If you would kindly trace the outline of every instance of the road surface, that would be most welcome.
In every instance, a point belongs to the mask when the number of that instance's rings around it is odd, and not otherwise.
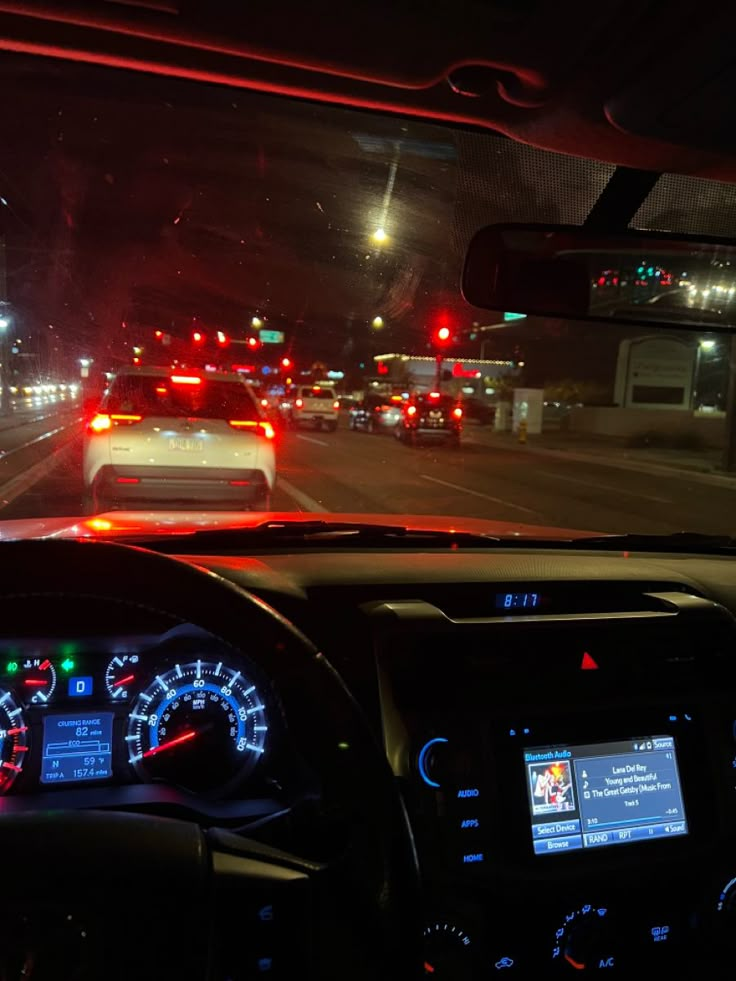
[[[486,430],[468,427],[462,448],[404,446],[388,435],[372,435],[349,431],[343,418],[337,432],[284,432],[277,439],[277,485],[272,502],[273,510],[305,511],[411,513],[490,518],[511,522],[615,533],[634,532],[660,534],[689,530],[710,533],[734,533],[733,508],[736,484],[681,473],[653,473],[535,453],[528,447],[494,448]],[[41,461],[40,478],[27,487],[16,476],[13,493],[0,511],[0,519],[45,516],[77,516],[82,514],[81,439],[69,440],[69,433],[80,432],[78,423],[56,438],[63,449]],[[54,429],[47,418],[40,426]],[[31,476],[40,465],[32,463]]]

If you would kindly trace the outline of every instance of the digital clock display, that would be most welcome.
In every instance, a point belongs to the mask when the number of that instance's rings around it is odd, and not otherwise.
[[[498,609],[513,610],[539,608],[542,604],[542,594],[535,592],[506,592],[495,595],[495,607]]]

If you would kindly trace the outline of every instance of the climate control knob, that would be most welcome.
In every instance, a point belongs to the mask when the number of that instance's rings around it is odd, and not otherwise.
[[[556,931],[552,957],[554,963],[564,969],[582,970],[612,968],[616,968],[616,937],[607,908],[585,905],[565,915],[564,921]]]

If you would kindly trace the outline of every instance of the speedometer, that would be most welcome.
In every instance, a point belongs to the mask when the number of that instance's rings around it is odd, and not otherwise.
[[[129,716],[126,740],[130,755],[129,761],[141,778],[148,781],[160,780],[198,791],[223,790],[245,776],[255,767],[265,750],[268,728],[263,701],[255,685],[237,669],[224,664],[199,660],[176,665],[156,676],[154,681],[139,694]]]

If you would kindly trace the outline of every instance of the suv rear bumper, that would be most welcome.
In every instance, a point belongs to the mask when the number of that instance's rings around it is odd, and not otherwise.
[[[440,427],[431,427],[420,424],[418,425],[404,425],[400,431],[407,437],[419,439],[427,441],[455,441],[459,440],[462,431],[461,427],[456,426]]]
[[[131,504],[165,504],[169,508],[179,505],[189,507],[206,504],[208,508],[265,509],[268,504],[269,486],[264,471],[226,468],[207,468],[124,466],[104,465],[98,472],[90,490],[96,510],[118,507],[125,508]]]

